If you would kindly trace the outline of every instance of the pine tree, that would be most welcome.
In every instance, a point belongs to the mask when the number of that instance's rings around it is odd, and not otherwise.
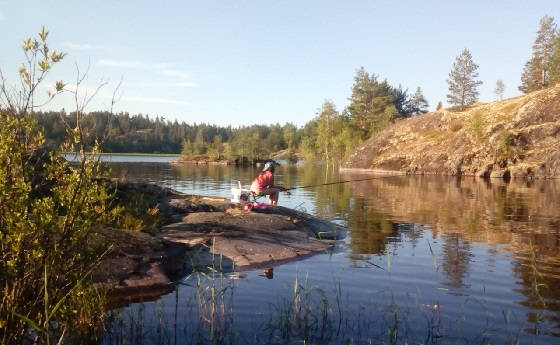
[[[352,89],[352,94],[350,98],[350,104],[346,110],[361,140],[368,138],[372,134],[378,132],[387,126],[391,122],[400,117],[395,105],[394,96],[391,87],[386,80],[380,82],[375,74],[369,75],[363,67],[357,71]]]
[[[497,97],[497,99],[502,100],[505,90],[505,86],[504,82],[500,79],[501,80],[497,80],[496,85],[494,92]]]
[[[438,111],[443,108],[443,105],[441,101],[439,101],[436,107],[436,111]]]
[[[540,21],[537,36],[532,47],[533,51],[531,59],[525,63],[521,78],[521,84],[519,90],[526,93],[547,87],[550,83],[551,68],[557,70],[558,66],[551,66],[555,59],[553,58],[555,41],[558,37],[557,29],[553,17],[545,16]]]
[[[477,70],[479,66],[472,60],[472,56],[469,50],[465,48],[456,59],[453,65],[453,69],[449,74],[449,78],[447,81],[450,94],[447,95],[448,102],[451,104],[460,106],[461,110],[467,105],[477,102],[479,93],[477,87],[483,82],[475,79],[479,76]]]
[[[553,45],[553,52],[550,63],[550,85],[554,85],[560,82],[560,33],[554,40]]]
[[[416,91],[415,92],[412,96],[409,103],[409,109],[410,113],[414,115],[427,113],[429,105],[422,92],[420,87],[417,87]]]

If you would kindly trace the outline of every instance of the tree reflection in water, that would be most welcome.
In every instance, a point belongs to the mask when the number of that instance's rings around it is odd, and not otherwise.
[[[447,289],[450,294],[473,294],[485,289],[485,281],[492,285],[494,295],[487,298],[497,300],[507,307],[513,303],[529,308],[522,316],[528,332],[553,334],[560,329],[560,187],[560,181],[510,181],[430,176],[390,176],[366,181],[295,190],[292,196],[281,196],[280,204],[290,207],[304,205],[310,213],[346,225],[350,230],[344,243],[346,256],[357,267],[364,267],[375,256],[379,262],[387,255],[413,261],[414,248],[420,248],[418,253],[429,257],[427,240],[434,248],[434,272],[410,272],[413,277],[393,275],[394,279],[405,282],[422,275],[441,280],[432,285]],[[258,168],[236,168],[220,166],[129,165],[114,169],[117,176],[125,169],[134,177],[154,181],[189,193],[228,196],[229,190],[239,179],[246,186],[257,173]],[[360,179],[368,176],[347,174],[340,176],[336,170],[326,171],[316,166],[297,166],[283,165],[277,171],[276,176],[278,183],[291,187],[341,180]],[[511,278],[507,283],[495,280],[494,276]],[[556,329],[543,329],[542,324],[553,325]],[[504,309],[504,318],[508,319],[508,312]],[[430,266],[416,266],[426,270]]]

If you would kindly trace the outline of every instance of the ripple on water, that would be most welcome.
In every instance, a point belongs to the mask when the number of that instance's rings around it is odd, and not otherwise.
[[[233,288],[232,303],[236,327],[247,329],[274,316],[282,306],[293,301],[295,279],[301,286],[307,277],[307,289],[317,298],[324,292],[332,309],[339,299],[351,317],[371,317],[371,324],[386,326],[396,310],[402,324],[416,334],[422,335],[433,326],[455,331],[445,336],[482,342],[485,334],[491,334],[498,344],[519,335],[522,343],[558,343],[557,338],[531,334],[530,328],[540,327],[542,333],[560,326],[557,315],[560,310],[560,207],[560,181],[536,181],[529,185],[513,181],[508,184],[464,178],[460,179],[431,176],[421,177],[400,176],[357,183],[315,188],[294,190],[291,196],[281,194],[280,204],[289,207],[301,207],[312,213],[335,221],[350,227],[349,237],[339,243],[332,253],[316,255],[299,262],[290,262],[274,268],[274,279],[260,277],[261,270],[248,271],[247,278],[227,281]],[[164,163],[113,163],[115,176],[126,173],[129,178],[153,181],[186,193],[229,197],[230,190],[239,180],[247,187],[258,169],[215,166],[171,166]],[[195,290],[192,286],[180,286],[178,290],[178,305],[176,310],[174,292],[155,302],[145,303],[141,307],[154,313],[144,319],[146,329],[156,329],[158,312],[167,320],[172,320],[177,309],[180,319],[191,320],[198,314]],[[281,166],[277,172],[278,183],[288,186],[313,185],[325,180],[325,171],[316,168]],[[534,291],[535,284],[546,284],[539,290],[548,306],[542,308]],[[328,177],[329,181],[353,179],[347,176],[339,177],[336,172]],[[135,304],[125,309],[125,313],[136,313],[141,305]]]

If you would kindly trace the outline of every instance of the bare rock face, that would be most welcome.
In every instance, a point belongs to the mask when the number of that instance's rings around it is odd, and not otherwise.
[[[202,271],[213,265],[225,272],[274,265],[328,251],[333,246],[333,241],[346,235],[345,229],[337,225],[285,207],[273,206],[257,212],[243,210],[241,205],[232,203],[226,199],[189,195],[151,184],[137,183],[117,183],[118,195],[128,193],[130,197],[144,198],[151,207],[155,204],[165,219],[164,225],[154,234],[128,230],[107,228],[99,230],[96,234],[99,240],[109,244],[111,249],[93,275],[93,280],[109,290],[109,305],[116,306],[139,300],[150,300],[173,290],[173,281],[193,271]]]
[[[465,175],[494,178],[560,178],[560,86],[550,88],[523,96],[494,103],[475,105],[462,112],[443,110],[414,117],[396,123],[368,140],[351,155],[341,170],[388,173],[455,175]]]
[[[170,242],[181,243],[191,246],[201,245],[208,249],[209,254],[220,256],[222,268],[252,268],[276,264],[291,260],[299,259],[313,254],[326,251],[332,246],[332,242],[327,241],[343,237],[344,232],[342,228],[332,223],[287,208],[276,206],[257,212],[248,212],[224,199],[215,198],[206,200],[206,206],[215,211],[187,213],[180,222],[170,224],[162,228],[160,237]],[[176,204],[180,201],[175,198],[168,202]]]

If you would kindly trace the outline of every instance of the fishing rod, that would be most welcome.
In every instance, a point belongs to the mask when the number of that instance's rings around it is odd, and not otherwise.
[[[346,180],[333,182],[318,184],[301,186],[286,188],[285,191],[287,191],[297,189],[308,188],[321,186],[339,184],[354,182],[368,181],[371,180],[384,178],[397,176],[399,175],[387,175],[385,176],[378,176],[361,179],[351,180]]]

